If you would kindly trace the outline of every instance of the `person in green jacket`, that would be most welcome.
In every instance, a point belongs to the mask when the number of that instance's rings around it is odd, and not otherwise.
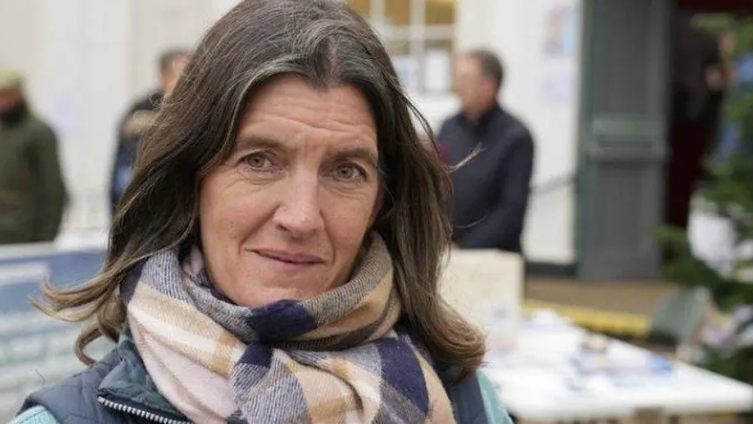
[[[52,241],[58,233],[66,200],[66,195],[57,148],[57,139],[51,128],[30,111],[23,94],[23,79],[19,73],[6,69],[0,69],[0,244],[14,244]]]

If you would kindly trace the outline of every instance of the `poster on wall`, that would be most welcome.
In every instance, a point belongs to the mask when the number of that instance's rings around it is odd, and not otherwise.
[[[580,30],[580,2],[576,0],[541,0],[544,33],[540,53],[540,59],[542,75],[540,89],[541,97],[544,104],[551,107],[570,107],[577,101],[578,79],[577,71],[578,63],[578,41]]]
[[[451,61],[450,52],[442,49],[431,49],[426,51],[424,62],[424,88],[427,93],[445,94],[451,92]]]
[[[578,12],[576,3],[572,1],[565,2],[559,1],[549,1],[545,3],[545,12],[544,16],[545,20],[545,35],[543,51],[545,59],[567,59],[574,58],[576,52],[578,31]]]

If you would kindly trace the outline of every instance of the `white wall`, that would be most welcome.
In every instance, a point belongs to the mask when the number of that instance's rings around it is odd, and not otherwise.
[[[218,19],[231,10],[235,5],[239,3],[240,0],[213,0],[213,14],[215,19]]]
[[[581,0],[464,0],[458,2],[455,46],[460,51],[477,47],[491,48],[503,58],[507,72],[506,81],[501,100],[504,105],[528,124],[536,140],[536,152],[534,186],[550,186],[550,182],[574,175],[576,168],[579,54],[577,48],[571,56],[552,58],[544,52],[547,10],[555,6],[579,6]],[[566,264],[574,262],[574,192],[571,183],[551,191],[533,193],[524,236],[524,249],[531,260]],[[417,98],[416,103],[427,114],[434,125],[438,125],[442,118],[455,112],[457,103],[453,99]]]
[[[133,73],[133,88],[136,93],[145,93],[155,88],[158,83],[157,58],[163,51],[176,48],[191,49],[197,44],[202,34],[211,24],[216,19],[212,1],[206,0],[131,0],[134,18],[132,35],[130,39],[133,62],[131,69]]]

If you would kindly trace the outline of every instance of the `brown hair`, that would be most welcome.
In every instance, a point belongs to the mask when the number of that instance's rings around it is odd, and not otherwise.
[[[174,48],[165,51],[161,53],[158,59],[158,66],[160,71],[166,71],[170,69],[173,65],[176,60],[190,55],[190,51],[186,49],[178,48]]]
[[[48,301],[36,303],[46,313],[66,320],[81,321],[95,316],[94,322],[83,330],[75,346],[78,357],[89,364],[92,360],[82,351],[89,342],[103,335],[115,341],[126,317],[117,289],[137,264],[156,253],[198,240],[198,195],[201,179],[232,153],[239,121],[249,97],[270,78],[284,74],[296,74],[320,89],[343,85],[359,88],[369,101],[377,124],[379,156],[385,172],[383,187],[385,198],[373,228],[386,242],[394,260],[397,286],[404,306],[404,318],[440,364],[454,367],[462,377],[478,369],[485,351],[483,336],[440,299],[439,282],[444,254],[449,243],[450,227],[443,209],[447,173],[439,161],[432,134],[430,150],[421,141],[412,120],[414,116],[430,135],[428,124],[403,93],[387,52],[367,22],[337,0],[246,0],[233,9],[210,29],[194,52],[173,93],[167,99],[141,145],[132,182],[124,194],[110,231],[110,242],[103,271],[90,282],[71,289],[58,289],[46,284],[43,289]]]
[[[504,85],[505,72],[504,65],[499,57],[490,50],[480,48],[469,51],[464,54],[465,57],[470,58],[477,61],[482,73],[485,77],[490,78],[494,81],[498,90]]]

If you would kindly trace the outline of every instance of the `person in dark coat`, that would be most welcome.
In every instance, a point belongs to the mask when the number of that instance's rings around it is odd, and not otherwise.
[[[502,107],[496,99],[504,83],[504,69],[500,60],[491,52],[484,50],[475,50],[461,56],[455,65],[454,76],[455,89],[463,109],[443,123],[438,138],[445,161],[452,165],[464,164],[452,173],[453,195],[451,210],[454,243],[458,248],[473,249],[491,248],[518,253],[522,252],[521,239],[528,202],[534,157],[534,140],[526,125]]]
[[[677,227],[686,228],[688,224],[692,196],[705,176],[706,157],[711,147],[715,144],[727,83],[720,45],[716,37],[693,26],[691,13],[679,14],[674,30],[674,39],[672,61],[670,109],[668,133],[668,145],[670,153],[665,168],[665,192],[664,215],[666,224]]]
[[[58,154],[57,139],[52,129],[44,122],[33,114],[28,106],[23,93],[23,78],[18,72],[6,69],[0,69],[0,244],[13,244],[47,242],[54,240],[59,230],[67,197]]]
[[[188,51],[177,49],[164,52],[159,58],[160,80],[160,88],[138,100],[133,104],[120,122],[118,129],[118,143],[111,177],[110,190],[110,202],[112,216],[114,214],[118,203],[130,181],[132,172],[132,168],[135,161],[139,143],[146,129],[152,121],[166,93],[170,92],[174,86],[188,58]]]

